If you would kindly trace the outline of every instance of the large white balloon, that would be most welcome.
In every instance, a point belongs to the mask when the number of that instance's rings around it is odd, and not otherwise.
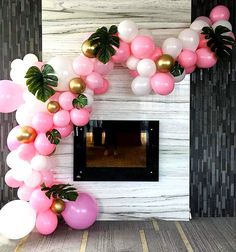
[[[133,56],[130,56],[126,62],[126,66],[131,70],[137,70],[137,66],[140,60],[137,58]]]
[[[216,27],[221,25],[222,26],[227,27],[231,32],[232,30],[232,26],[230,22],[226,20],[218,20],[220,21],[216,21],[212,26],[213,29],[215,30]]]
[[[30,165],[27,161],[19,160],[17,164],[15,164],[15,165],[12,169],[12,177],[18,181],[23,181],[27,180],[30,176],[32,172],[32,169]]]
[[[140,75],[146,77],[150,77],[155,74],[156,70],[156,65],[154,61],[150,59],[144,59],[140,60],[137,66],[137,70]]]
[[[195,51],[197,48],[199,44],[199,34],[191,29],[185,29],[179,33],[179,39],[182,41],[183,49],[187,49],[193,51]]]
[[[131,88],[132,90],[135,95],[148,95],[151,91],[151,89],[150,78],[146,77],[138,76],[132,81]]]
[[[38,60],[37,56],[31,53],[27,54],[26,54],[23,59],[24,62],[27,67],[31,67],[32,66],[37,62],[38,62]]]
[[[48,170],[55,167],[52,166],[52,158],[47,156],[40,155],[36,155],[32,158],[31,162],[31,166],[33,170],[39,171]]]
[[[6,204],[0,211],[0,232],[1,234],[9,239],[20,239],[26,236],[27,235],[34,229],[36,221],[36,213],[34,209],[32,208],[28,202],[20,200],[15,200]]]
[[[190,26],[191,29],[199,33],[201,33],[203,27],[209,27],[209,24],[206,22],[202,20],[195,20]]]
[[[129,43],[130,42],[138,35],[138,29],[136,24],[131,20],[123,20],[118,26],[119,37],[124,41]]]
[[[182,49],[182,43],[180,39],[174,38],[169,38],[167,39],[163,42],[162,47],[163,54],[167,54],[172,56],[173,58],[177,58],[180,53],[181,53]]]

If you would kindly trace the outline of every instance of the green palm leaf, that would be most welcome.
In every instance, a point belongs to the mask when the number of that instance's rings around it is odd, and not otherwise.
[[[74,108],[79,108],[77,109],[85,107],[88,103],[88,100],[86,95],[82,94],[79,94],[81,95],[77,95],[79,96],[73,100],[72,103]]]
[[[55,144],[57,145],[59,144],[61,139],[61,135],[59,131],[55,129],[50,130],[52,131],[47,131],[46,133],[46,137],[47,137],[51,144]]]

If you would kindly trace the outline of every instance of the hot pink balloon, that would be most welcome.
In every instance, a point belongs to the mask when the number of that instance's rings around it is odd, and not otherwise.
[[[151,59],[154,61],[156,61],[159,57],[163,55],[162,49],[160,47],[156,47],[154,51],[154,52],[150,58]]]
[[[41,133],[39,134],[38,134],[35,140],[34,144],[35,148],[39,154],[47,156],[49,155],[55,150],[56,146],[55,144],[51,144],[46,136],[46,134],[45,133]]]
[[[91,89],[94,90],[96,88],[101,88],[103,84],[103,77],[98,73],[94,72],[90,74],[86,77],[86,86]]]
[[[162,95],[167,95],[169,94],[173,91],[174,87],[174,79],[170,74],[166,73],[156,73],[151,79],[151,83],[152,89],[153,89],[155,93]]]
[[[76,95],[70,92],[63,92],[59,97],[59,103],[62,109],[67,110],[71,110],[73,107],[72,101],[76,98]]]
[[[113,69],[114,65],[115,64],[111,61],[110,61],[105,64],[101,62],[98,60],[96,60],[94,64],[94,72],[96,72],[102,75],[106,75]]]
[[[222,5],[219,5],[215,7],[211,10],[210,14],[210,18],[213,23],[214,23],[220,20],[229,20],[230,15],[230,11],[229,10],[226,6]]]
[[[198,48],[208,48],[207,44],[208,40],[205,39],[205,35],[204,34],[200,34],[200,38]]]
[[[15,111],[19,106],[23,104],[23,93],[20,87],[16,84],[11,81],[7,80],[1,80],[0,83],[0,113],[9,113]]]
[[[55,127],[55,129],[59,131],[61,135],[62,138],[68,137],[71,133],[73,130],[73,124],[71,123],[66,126],[64,127]]]
[[[49,210],[42,212],[38,213],[36,221],[36,227],[39,233],[43,234],[44,235],[48,235],[52,233],[56,230],[58,224],[58,220],[57,215],[52,212],[51,210]]]
[[[31,143],[29,144],[22,144],[17,148],[18,156],[23,160],[30,161],[35,155],[36,151],[34,146],[35,145]]]
[[[51,197],[50,199],[44,194],[46,193],[40,190],[42,189],[38,188],[33,191],[30,197],[30,201],[29,202],[32,208],[33,208],[39,212],[42,212],[47,210],[51,207],[53,200]]]
[[[81,230],[81,229],[85,229],[93,225],[96,220],[98,212],[98,208],[95,199],[88,194],[86,193],[79,193],[79,195],[76,200],[77,201],[70,201],[66,202],[66,205],[65,209],[62,213],[62,215],[65,221],[71,228]]]
[[[106,79],[104,79],[103,84],[104,85],[100,88],[94,89],[94,94],[99,94],[97,95],[103,94],[107,92],[109,88],[109,84],[110,85],[108,80]]]
[[[77,109],[75,108],[71,110],[70,114],[72,123],[77,126],[84,126],[89,122],[90,116],[89,112],[85,109],[84,108],[82,109]]]
[[[139,73],[135,70],[130,70],[129,73],[131,77],[135,78],[135,77],[139,76]]]
[[[48,187],[50,187],[54,184],[55,180],[54,182],[54,176],[52,172],[47,170],[45,170],[41,171],[42,178],[42,182]]]
[[[153,55],[154,52],[156,47],[154,42],[150,37],[146,36],[137,36],[131,43],[131,52],[133,55],[135,57],[140,59],[149,58]]]
[[[18,132],[18,130],[20,127],[21,126],[17,126],[13,128],[9,133],[7,139],[7,145],[10,151],[16,150],[20,145],[21,143],[17,140],[16,136]]]
[[[190,74],[195,71],[196,67],[196,65],[192,66],[187,68],[185,68],[185,72],[186,74]]]
[[[119,48],[114,48],[116,49],[116,53],[113,57],[112,55],[112,61],[115,63],[123,63],[129,58],[130,54],[130,49],[129,44],[123,41],[120,41],[120,45]]]
[[[82,55],[77,57],[76,57],[73,62],[73,69],[76,74],[86,76],[92,73],[92,72],[94,68],[94,64],[92,60]]]
[[[38,112],[33,116],[32,123],[33,128],[38,132],[40,132],[44,133],[52,129],[53,125],[53,117],[49,113],[43,112]]]
[[[12,174],[12,170],[10,170],[6,173],[5,177],[5,181],[8,186],[13,188],[17,188],[23,185],[24,183],[22,181],[18,181],[13,178]]]
[[[35,189],[36,188],[29,187],[24,184],[17,190],[17,195],[19,199],[26,201],[29,201],[32,193]]]
[[[55,113],[54,113],[53,117],[53,121],[54,125],[58,126],[59,127],[63,127],[67,126],[70,122],[70,113],[66,110],[61,110],[59,111]]]
[[[196,51],[197,57],[197,67],[202,68],[208,68],[212,67],[217,63],[217,59],[214,52],[213,52],[208,48],[201,48]]]
[[[196,64],[197,60],[197,56],[195,52],[188,50],[183,50],[178,57],[178,60],[179,64],[185,68],[191,67],[192,66]]]
[[[211,26],[212,25],[212,21],[210,20],[211,19],[205,16],[200,16],[195,19],[196,20],[201,20],[207,23]]]

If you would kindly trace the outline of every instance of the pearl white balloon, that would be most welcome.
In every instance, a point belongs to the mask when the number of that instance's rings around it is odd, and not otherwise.
[[[178,76],[173,76],[174,78],[174,82],[177,83],[182,82],[180,81],[184,80],[186,74],[185,73],[185,69],[182,74]]]
[[[144,59],[140,60],[137,66],[137,70],[140,75],[140,76],[149,77],[150,77],[156,73],[156,65],[154,61],[150,59]]]
[[[143,36],[147,36],[153,39],[153,35],[151,31],[147,29],[140,29],[138,32],[139,35]]]
[[[202,31],[202,28],[205,27],[209,27],[209,24],[206,22],[202,20],[195,20],[190,26],[191,29],[199,33],[203,32]]]
[[[133,56],[130,56],[127,61],[126,64],[127,67],[131,70],[137,70],[137,66],[139,61],[141,61],[139,59]]]
[[[26,54],[23,59],[24,62],[26,66],[31,67],[29,66],[33,66],[37,61],[38,63],[38,59],[37,56],[31,53],[27,54]]]
[[[17,150],[13,150],[15,151],[12,151],[7,155],[6,162],[9,168],[13,168],[17,165],[19,158]]]
[[[13,69],[18,68],[23,66],[21,65],[25,65],[22,59],[16,58],[18,59],[13,60],[11,63],[11,69]]]
[[[177,58],[180,53],[181,53],[182,49],[182,43],[180,39],[176,38],[169,38],[167,39],[163,42],[162,47],[163,54],[167,54],[172,56],[173,58]]]
[[[34,229],[36,221],[36,211],[32,208],[28,202],[20,200],[15,200],[6,204],[0,211],[0,234],[1,234],[9,239],[20,239],[26,236],[27,235]]]
[[[130,42],[138,35],[138,29],[136,24],[131,20],[123,20],[118,26],[119,37],[124,41],[129,43]]]
[[[148,95],[151,91],[151,89],[150,78],[146,77],[138,76],[132,81],[131,88],[132,90],[135,95]]]
[[[182,41],[183,49],[187,49],[193,51],[195,51],[197,48],[199,44],[199,34],[191,29],[184,29],[184,30],[180,32],[178,38]]]
[[[213,22],[212,28],[215,30],[216,27],[220,25],[226,27],[231,31],[232,31],[232,26],[230,22],[226,20],[220,20],[216,22],[214,24]]]
[[[21,160],[18,161],[18,162],[12,170],[12,177],[17,180],[19,181],[23,181],[27,180],[30,176],[32,172],[32,169],[29,163],[29,162]]]
[[[40,172],[36,171],[33,170],[28,178],[24,180],[25,185],[29,187],[33,187],[32,188],[36,187],[40,185],[42,180],[42,176],[41,176]]]
[[[12,69],[11,69],[10,73],[10,77],[14,83],[19,85],[22,89],[22,90],[26,90],[27,89],[25,76],[28,69],[24,66],[26,65],[22,65],[19,67],[15,67]]]
[[[62,56],[57,56],[49,60],[47,64],[51,65],[54,69],[57,77],[58,77],[58,86],[53,88],[55,89],[53,90],[62,91],[68,91],[69,89],[69,84],[70,80],[78,76],[74,73],[72,66],[72,62],[69,58]]]
[[[32,158],[31,162],[31,166],[33,170],[38,171],[48,170],[54,167],[52,167],[52,162],[51,157],[49,157],[41,155],[36,155]]]

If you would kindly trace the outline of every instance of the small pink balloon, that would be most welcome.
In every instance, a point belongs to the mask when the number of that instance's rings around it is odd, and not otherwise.
[[[154,61],[156,61],[159,57],[163,55],[162,49],[160,47],[156,47],[154,51],[154,52],[150,58],[151,59]]]
[[[44,133],[52,129],[53,125],[53,117],[49,113],[43,112],[38,112],[33,116],[32,123],[33,128],[38,132],[40,132]]]
[[[20,200],[29,201],[32,193],[35,189],[36,188],[29,187],[24,184],[17,190],[17,195]]]
[[[54,180],[54,176],[52,172],[48,170],[43,170],[42,172],[41,170],[42,179],[42,183],[44,183],[47,187],[51,187],[55,182]]]
[[[205,16],[200,16],[195,19],[196,20],[201,20],[207,23],[211,26],[212,25],[212,21],[210,20],[211,19]]]
[[[183,50],[178,57],[178,60],[179,64],[185,68],[191,67],[192,66],[196,64],[197,60],[197,56],[195,52],[188,50]]]
[[[89,112],[85,109],[84,108],[82,109],[77,109],[75,108],[71,110],[70,114],[72,123],[77,126],[84,126],[89,122],[90,116]]]
[[[105,64],[101,62],[98,60],[96,60],[94,64],[94,72],[96,72],[102,75],[107,75],[114,67],[114,63],[111,61],[109,61]]]
[[[63,92],[59,97],[59,103],[62,109],[67,110],[71,110],[73,107],[72,101],[76,98],[76,95],[70,92]]]
[[[135,70],[130,70],[129,73],[131,77],[135,78],[135,77],[139,76],[139,73]]]
[[[210,68],[214,66],[217,62],[217,57],[216,59],[215,53],[214,53],[208,48],[201,48],[196,51],[197,57],[197,64],[196,64],[198,68]]]
[[[170,74],[166,73],[156,73],[151,79],[151,83],[152,89],[153,89],[155,93],[162,95],[167,95],[169,94],[173,91],[174,87],[174,79]]]
[[[35,155],[36,151],[34,145],[35,144],[30,143],[28,144],[22,144],[17,148],[18,156],[23,160],[30,161]]]
[[[205,39],[205,35],[204,34],[200,34],[200,38],[198,48],[208,48],[207,44],[208,40]]]
[[[62,138],[68,137],[71,133],[73,130],[73,124],[71,123],[70,122],[67,126],[63,127],[55,127],[55,129],[59,131],[61,135]]]
[[[92,60],[82,55],[76,57],[73,62],[73,69],[76,74],[86,76],[92,73],[92,72],[94,68],[94,64]]]
[[[46,134],[45,133],[41,133],[39,134],[38,134],[35,140],[34,144],[35,148],[39,154],[47,156],[49,155],[55,150],[56,146],[55,144],[51,144],[46,136]]]
[[[47,235],[51,234],[52,233],[56,230],[58,223],[58,219],[56,214],[55,214],[50,210],[49,210],[42,212],[38,213],[36,221],[36,228],[40,234]]]
[[[62,215],[65,221],[71,228],[80,230],[82,229],[86,229],[93,225],[96,220],[98,212],[98,207],[96,201],[93,197],[86,193],[79,193],[79,195],[76,200],[77,201],[69,201],[64,205],[66,205],[65,209],[62,213]]]
[[[54,95],[49,98],[49,101],[57,101],[57,103],[61,94],[61,92],[56,92]]]
[[[17,126],[13,128],[9,133],[7,139],[7,145],[10,151],[16,150],[21,144],[17,139],[16,136],[18,132],[18,130],[20,127],[21,126]]]
[[[129,58],[130,54],[130,49],[129,44],[123,41],[120,41],[120,45],[119,48],[116,48],[115,46],[116,52],[117,53],[113,56],[112,57],[112,61],[115,63],[123,63]]]
[[[106,79],[104,79],[103,84],[104,85],[100,88],[94,89],[94,94],[101,95],[99,94],[103,94],[107,92],[109,88],[109,84],[110,85],[108,80]]]
[[[220,20],[229,20],[230,15],[230,11],[229,10],[226,6],[222,5],[219,5],[215,7],[211,10],[210,14],[210,18],[213,23],[214,23]]]
[[[195,71],[196,67],[196,65],[192,66],[187,68],[185,68],[185,72],[186,74],[190,74]]]
[[[46,193],[40,190],[42,189],[38,188],[33,191],[30,197],[30,201],[29,202],[32,208],[34,208],[38,212],[42,212],[47,210],[51,207],[53,200],[51,197],[50,199],[44,194]]]
[[[135,57],[140,59],[149,58],[153,55],[154,52],[156,47],[154,42],[150,37],[146,36],[138,36],[132,41],[131,46],[131,52],[133,55]]]
[[[86,77],[86,86],[91,89],[94,90],[96,88],[101,88],[103,84],[103,77],[98,73],[94,72],[90,74]]]
[[[24,183],[22,181],[18,181],[13,178],[12,174],[12,170],[10,170],[6,173],[5,178],[5,182],[8,186],[13,188],[17,188],[23,185]]]
[[[9,113],[14,111],[24,103],[23,97],[23,93],[20,87],[16,84],[11,81],[7,80],[1,80],[0,83],[0,113]]]
[[[67,126],[70,122],[70,113],[66,110],[61,110],[59,111],[55,113],[54,112],[53,118],[53,122],[55,126],[59,127],[63,127]]]

